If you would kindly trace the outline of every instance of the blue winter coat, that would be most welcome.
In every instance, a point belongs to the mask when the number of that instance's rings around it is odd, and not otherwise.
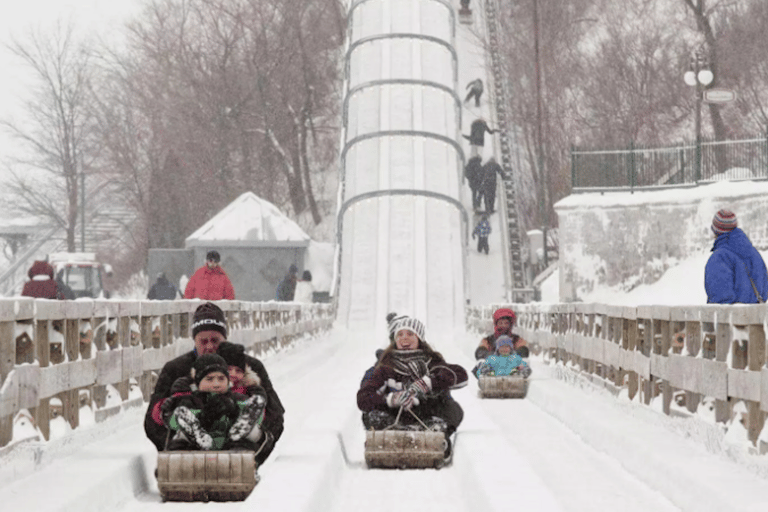
[[[484,373],[483,369],[488,367],[491,371],[491,374],[497,376],[507,376],[512,374],[520,366],[528,366],[519,355],[513,353],[506,356],[498,354],[490,355],[485,361],[485,362],[478,366],[476,375],[479,376]]]
[[[719,235],[715,241],[711,255],[705,267],[705,287],[709,303],[729,304],[738,303],[750,304],[758,302],[749,279],[750,276],[763,300],[768,299],[768,272],[761,256],[741,229],[736,228],[729,232]]]
[[[477,225],[474,229],[472,235],[473,240],[477,236],[484,237],[488,237],[491,231],[491,227],[489,221],[486,219],[482,219]]]

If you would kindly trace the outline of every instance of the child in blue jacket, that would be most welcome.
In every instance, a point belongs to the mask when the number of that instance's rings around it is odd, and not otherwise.
[[[513,341],[509,336],[503,335],[496,340],[496,349],[495,354],[491,355],[477,366],[475,374],[478,379],[481,375],[502,376],[508,376],[514,374],[519,374],[526,378],[530,376],[531,370],[521,356],[513,352]]]

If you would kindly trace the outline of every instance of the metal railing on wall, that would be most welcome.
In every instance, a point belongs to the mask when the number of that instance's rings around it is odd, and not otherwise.
[[[609,187],[633,188],[638,187],[653,187],[694,184],[704,181],[716,180],[719,174],[728,171],[729,179],[768,179],[768,134],[755,138],[740,140],[718,141],[703,140],[699,148],[694,142],[666,147],[645,147],[631,143],[625,148],[603,149],[591,149],[571,148],[571,169],[573,190]],[[697,164],[696,153],[701,155],[700,168]]]
[[[764,320],[768,314],[768,305],[645,306],[628,307],[575,303],[547,305],[522,304],[467,307],[467,327],[492,332],[492,314],[498,307],[512,307],[517,315],[516,333],[558,362],[571,363],[594,382],[608,387],[627,389],[630,399],[638,399],[647,405],[660,396],[664,414],[671,415],[673,398],[680,395],[686,410],[693,414],[706,396],[715,400],[715,420],[723,423],[731,420],[736,402],[743,401],[747,410],[744,424],[750,441],[764,454],[768,449],[767,443],[757,443],[768,413],[768,358]]]
[[[97,422],[130,407],[143,406],[153,390],[158,372],[166,362],[192,349],[194,345],[188,331],[192,315],[201,302],[197,300],[161,301],[60,301],[21,298],[0,300],[0,448],[12,440],[14,419],[21,410],[28,410],[32,421],[45,439],[49,439],[51,419],[62,416],[73,430],[78,427],[80,406],[87,405],[92,407]],[[230,341],[244,345],[249,352],[257,356],[267,351],[288,345],[301,336],[329,329],[335,318],[335,304],[256,303],[235,301],[218,301],[228,320]],[[113,386],[120,394],[120,405],[107,406],[107,386]]]

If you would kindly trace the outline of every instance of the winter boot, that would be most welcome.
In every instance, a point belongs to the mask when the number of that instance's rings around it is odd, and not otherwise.
[[[447,422],[442,418],[436,416],[432,416],[426,423],[427,427],[432,431],[439,432],[446,432],[448,428]]]
[[[254,395],[248,399],[239,416],[229,430],[229,439],[234,442],[241,440],[249,434],[263,418],[264,411],[266,404],[266,399],[260,395]]]
[[[197,417],[186,407],[180,406],[175,409],[176,420],[182,433],[192,442],[202,450],[210,450],[213,446],[213,439],[202,427]]]

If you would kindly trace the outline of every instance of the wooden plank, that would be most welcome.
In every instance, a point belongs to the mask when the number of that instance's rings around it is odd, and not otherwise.
[[[645,355],[642,352],[636,351],[633,353],[634,357],[632,363],[632,367],[633,371],[637,373],[641,377],[646,380],[650,379],[650,358]]]
[[[109,351],[99,351],[96,357],[97,367],[96,384],[104,385],[118,383],[122,378],[122,350],[111,350]]]
[[[650,358],[650,370],[651,374],[660,379],[665,380],[669,380],[668,358],[659,354],[652,354]]]
[[[0,322],[0,387],[13,369],[16,362],[15,322],[10,320]]]
[[[768,368],[762,368],[760,372],[761,378],[761,389],[760,393],[761,399],[760,405],[762,410],[768,412]]]
[[[15,372],[18,374],[19,409],[31,409],[38,406],[39,401],[39,388],[40,374],[41,370],[39,366],[35,365],[26,365],[16,368]]]
[[[66,364],[59,364],[41,368],[40,377],[40,385],[39,396],[42,398],[49,398],[62,392],[70,388],[69,383],[69,378],[70,374],[69,369]]]
[[[706,396],[710,396],[719,400],[727,400],[728,394],[728,370],[726,362],[713,361],[705,359],[699,359],[701,367],[699,387],[696,391]]]
[[[88,359],[65,364],[69,371],[69,379],[70,386],[79,388],[92,385],[96,382],[97,368],[97,364],[95,359]]]
[[[19,409],[19,383],[18,385],[19,378],[17,372],[14,371],[7,376],[6,381],[0,389],[3,392],[0,395],[0,417],[13,416]]]
[[[142,353],[143,351],[141,346],[136,346],[123,349],[122,366],[122,379],[127,380],[131,378],[140,378],[143,372],[143,360]]]
[[[728,396],[749,401],[760,402],[761,379],[761,373],[756,371],[727,369],[728,391]]]

